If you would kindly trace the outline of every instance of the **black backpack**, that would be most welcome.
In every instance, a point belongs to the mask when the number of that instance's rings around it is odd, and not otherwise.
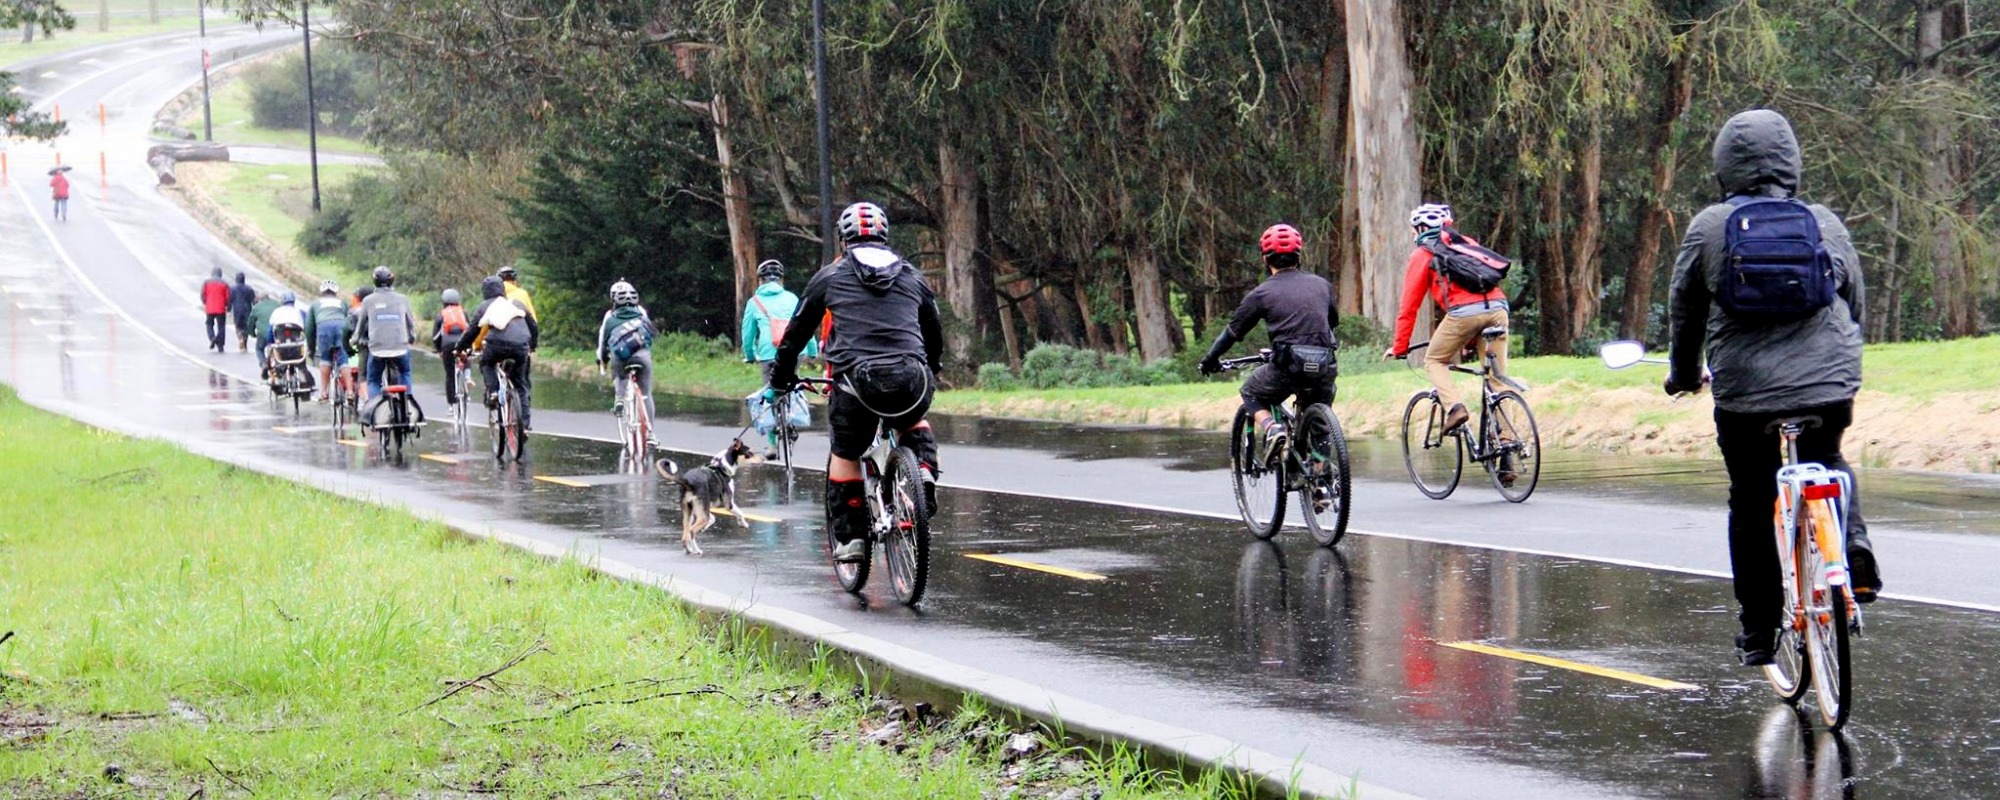
[[[1425,246],[1433,255],[1432,268],[1453,284],[1466,291],[1483,295],[1490,292],[1503,282],[1512,263],[1511,259],[1481,246],[1447,227],[1437,242]]]

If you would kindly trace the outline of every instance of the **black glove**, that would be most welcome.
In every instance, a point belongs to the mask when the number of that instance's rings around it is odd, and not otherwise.
[[[1671,375],[1663,383],[1663,390],[1671,397],[1677,397],[1681,395],[1696,392],[1701,388],[1699,383],[1693,386],[1687,386],[1680,383]]]
[[[770,380],[771,388],[780,394],[789,393],[798,386],[799,381],[795,372],[774,370]]]
[[[1220,373],[1223,369],[1221,362],[1215,355],[1207,355],[1202,359],[1198,365],[1198,371],[1203,375],[1214,375]]]

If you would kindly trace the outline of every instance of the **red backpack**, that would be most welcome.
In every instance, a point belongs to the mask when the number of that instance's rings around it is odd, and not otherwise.
[[[449,334],[461,334],[470,327],[465,312],[461,305],[450,305],[444,307],[440,312],[440,318],[443,332]]]

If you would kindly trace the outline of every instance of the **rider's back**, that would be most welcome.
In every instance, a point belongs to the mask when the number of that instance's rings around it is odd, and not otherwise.
[[[367,334],[366,346],[372,355],[387,357],[400,355],[407,351],[412,340],[414,324],[408,299],[399,293],[387,288],[381,288],[364,300],[361,309],[361,315]]]
[[[823,346],[823,356],[838,372],[865,361],[888,356],[913,355],[935,362],[937,345],[927,341],[919,322],[926,307],[935,307],[934,293],[918,271],[886,246],[869,244],[853,246],[846,256],[816,273],[806,289],[807,302],[820,299],[832,321],[832,333]],[[787,341],[799,334],[788,330]]]
[[[1330,347],[1334,344],[1333,326],[1338,322],[1333,307],[1333,291],[1330,283],[1321,277],[1295,269],[1284,269],[1266,279],[1245,296],[1229,326],[1239,339],[1249,334],[1256,321],[1262,319],[1274,344]]]

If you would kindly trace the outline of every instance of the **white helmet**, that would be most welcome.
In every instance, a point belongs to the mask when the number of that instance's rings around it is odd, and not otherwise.
[[[1419,235],[1427,231],[1451,225],[1453,221],[1452,210],[1448,205],[1439,203],[1426,203],[1411,211],[1410,222],[1413,232]]]
[[[881,208],[870,202],[858,202],[847,207],[839,217],[837,225],[842,242],[850,242],[872,240],[886,240],[890,222]]]
[[[338,288],[336,283],[331,280],[323,280],[318,287],[319,294],[338,294]]]
[[[634,287],[621,278],[611,286],[609,294],[615,305],[636,305],[639,301],[639,296]]]

